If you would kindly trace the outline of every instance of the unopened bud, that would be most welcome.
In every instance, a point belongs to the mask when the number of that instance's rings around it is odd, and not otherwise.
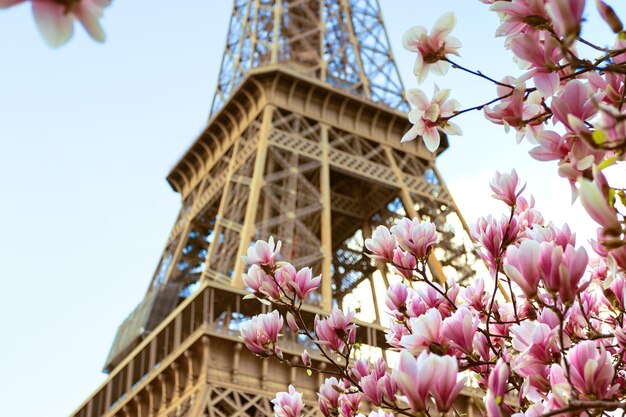
[[[609,26],[614,33],[618,33],[623,31],[623,25],[621,21],[614,11],[613,8],[601,0],[596,1],[597,8],[599,13],[603,19]]]

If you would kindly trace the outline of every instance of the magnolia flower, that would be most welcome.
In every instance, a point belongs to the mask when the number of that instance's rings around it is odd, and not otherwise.
[[[364,397],[374,405],[381,405],[383,398],[383,392],[381,388],[378,383],[378,377],[373,373],[364,377],[360,380],[360,384],[363,391]]]
[[[475,320],[472,314],[468,308],[464,306],[461,306],[449,317],[444,320],[441,331],[444,337],[450,340],[450,346],[468,355],[473,352],[473,342],[478,326],[478,320]]]
[[[262,240],[257,240],[254,245],[248,248],[247,255],[243,257],[244,263],[255,265],[265,265],[271,268],[274,266],[274,262],[281,249],[282,242],[280,241],[275,245],[273,236],[271,236],[267,242]]]
[[[570,366],[570,379],[575,389],[589,399],[601,399],[610,398],[616,391],[619,385],[611,386],[615,371],[612,363],[611,356],[601,344],[599,349],[594,342],[589,340],[580,342],[576,345],[568,352],[567,356]]]
[[[465,385],[466,378],[457,381],[458,373],[458,366],[456,358],[446,355],[447,356],[429,355],[429,365],[436,369],[430,390],[438,410],[443,413],[449,410]]]
[[[406,285],[400,282],[398,283],[391,283],[388,289],[385,300],[386,305],[390,310],[391,312],[395,313],[401,317],[406,310],[406,304],[408,295],[408,291]]]
[[[387,227],[380,225],[374,230],[371,238],[365,239],[365,245],[367,249],[373,253],[373,255],[368,255],[373,258],[381,261],[388,262],[393,258],[394,249],[396,248],[397,244],[395,237],[393,237]]]
[[[585,0],[546,0],[546,8],[550,17],[553,22],[554,28],[557,34],[564,37],[577,36],[580,30],[580,25],[582,17],[582,13],[585,5]]]
[[[507,276],[520,287],[526,296],[530,298],[537,294],[539,279],[539,265],[538,265],[540,250],[540,244],[534,240],[524,239],[519,246],[509,246],[507,250],[504,265],[504,270]]]
[[[532,77],[536,87],[541,94],[545,97],[552,96],[556,91],[559,85],[560,79],[558,72],[559,68],[559,62],[562,58],[562,54],[559,43],[554,38],[541,39],[537,36],[533,36],[528,34],[519,34],[511,37],[510,42],[512,52],[518,57],[529,64],[531,71],[523,75],[519,80],[523,81]]]
[[[277,283],[270,275],[266,274],[260,266],[256,265],[252,265],[247,272],[242,275],[242,279],[246,285],[257,297],[261,298],[280,299],[280,289]]]
[[[419,317],[410,319],[410,325],[412,333],[401,337],[401,346],[416,355],[424,351],[429,350],[438,345],[443,347],[445,341],[442,331],[442,317],[438,309],[432,308]]]
[[[579,193],[580,197],[580,201],[589,215],[594,220],[604,228],[611,230],[620,230],[620,225],[615,210],[610,207],[605,194],[603,184],[606,180],[602,182],[601,173],[597,173],[596,177],[596,181],[592,182],[585,178],[581,177],[578,181],[580,185]]]
[[[521,141],[530,125],[531,131],[540,131],[542,121],[535,118],[542,113],[543,109],[541,105],[541,96],[536,92],[532,93],[526,98],[525,88],[525,83],[511,77],[505,77],[500,83],[511,85],[513,89],[503,85],[497,85],[497,93],[498,97],[504,97],[492,109],[485,105],[483,109],[486,118],[490,121],[496,124],[503,125],[507,133],[512,126],[517,132],[517,140]],[[532,118],[533,122],[529,122]]]
[[[526,183],[518,190],[518,182],[519,180],[515,169],[512,169],[510,174],[505,173],[501,174],[497,170],[490,182],[490,186],[493,192],[494,192],[493,197],[504,202],[511,207],[516,205],[518,196],[522,193],[526,186]]]
[[[614,33],[618,33],[623,31],[623,25],[621,21],[614,11],[612,7],[611,7],[601,0],[596,0],[597,9],[599,13],[603,19],[609,26]]]
[[[325,416],[333,415],[334,416],[338,415],[339,399],[340,393],[344,391],[345,387],[343,381],[339,382],[335,377],[325,378],[324,384],[321,385],[318,391],[318,401],[320,409]]]
[[[535,32],[543,25],[549,22],[549,17],[545,9],[544,1],[530,0],[515,0],[511,1],[494,1],[490,9],[497,12],[501,22],[500,26],[496,31],[496,36],[510,36],[519,33],[531,33]],[[527,18],[532,15],[532,19]]]
[[[291,385],[289,385],[288,392],[278,392],[276,396],[272,401],[274,405],[274,412],[277,417],[296,417],[300,416],[304,406],[302,399],[302,394],[296,391],[296,389]]]
[[[94,40],[102,43],[105,39],[105,35],[99,21],[103,14],[103,10],[110,5],[111,0],[30,0],[32,4],[32,8],[36,23],[41,34],[48,45],[52,47],[57,47],[67,42],[73,33],[74,20],[78,20]],[[28,0],[0,0],[0,9],[6,8],[26,1]]]
[[[554,121],[562,123],[569,131],[574,131],[573,126],[569,122],[579,120],[583,121],[592,118],[598,111],[596,104],[601,101],[605,94],[604,92],[592,92],[590,86],[575,79],[567,83],[560,94],[552,99],[550,106],[554,116]]]
[[[300,300],[305,300],[308,294],[320,286],[321,279],[321,275],[313,277],[312,269],[308,267],[303,268],[298,271],[290,264],[282,265],[276,273],[276,275],[281,275],[282,279],[278,282],[284,282],[291,292],[296,294]]]
[[[352,323],[354,316],[354,312],[349,311],[346,315],[339,309],[333,308],[329,317],[321,320],[316,316],[314,324],[316,334],[320,344],[328,346],[331,349],[340,352],[346,344],[354,343],[356,335],[356,325]]]
[[[433,97],[430,101],[422,90],[416,89],[407,90],[407,98],[415,107],[408,113],[409,121],[414,124],[411,129],[403,136],[401,142],[405,142],[413,140],[418,136],[422,136],[425,144],[429,151],[435,152],[439,146],[440,142],[440,138],[439,131],[452,135],[461,135],[461,129],[455,124],[447,120],[458,111],[460,105],[455,99],[447,100],[451,91],[447,89],[441,90],[436,85]]]
[[[394,251],[393,263],[396,268],[401,275],[408,279],[411,279],[415,270],[417,266],[417,260],[411,253],[403,251],[397,247]]]
[[[420,260],[426,259],[430,253],[432,247],[436,242],[438,237],[436,228],[434,224],[430,222],[421,222],[417,219],[409,220],[408,218],[404,218],[389,229],[398,241],[399,245]]]
[[[241,324],[240,329],[241,338],[251,352],[263,356],[269,354],[276,345],[279,333],[283,326],[283,319],[276,310],[270,313],[257,315],[253,317],[245,323]]]
[[[559,299],[565,303],[569,303],[574,300],[578,291],[578,285],[586,269],[588,262],[588,256],[584,248],[580,248],[576,251],[572,245],[567,245],[564,250],[562,246],[557,245],[553,242],[544,242],[540,244],[539,265],[540,276],[547,290],[552,292],[558,295]]]
[[[433,367],[428,353],[424,351],[416,358],[408,351],[402,350],[393,372],[393,376],[397,382],[399,390],[405,395],[412,410],[419,412],[426,410],[426,402],[433,379],[440,370]]]
[[[414,27],[408,30],[403,37],[403,42],[404,48],[412,52],[416,52],[417,57],[414,69],[420,83],[425,79],[430,70],[439,75],[444,75],[449,68],[450,64],[441,60],[445,59],[447,54],[453,54],[458,56],[458,50],[461,46],[460,42],[450,34],[455,25],[455,18],[454,14],[450,12],[443,15],[437,20],[429,35],[425,27],[419,26]]]

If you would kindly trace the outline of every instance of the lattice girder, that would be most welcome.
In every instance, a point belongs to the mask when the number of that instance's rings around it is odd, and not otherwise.
[[[394,109],[407,110],[408,106],[403,95],[403,87],[393,57],[377,0],[263,0],[249,1],[235,0],[215,95],[211,112],[216,113],[221,108],[252,68],[275,65],[288,66],[309,77],[314,78]]]
[[[445,266],[448,276],[464,279],[473,271],[464,262],[471,258],[469,247],[448,238],[453,229],[447,221],[447,215],[460,215],[445,186],[437,174],[431,159],[416,157],[422,149],[411,144],[406,151],[394,144],[362,134],[349,123],[339,126],[329,107],[317,118],[274,104],[280,96],[279,79],[274,77],[266,97],[268,103],[251,125],[227,150],[227,162],[221,161],[219,170],[208,170],[209,179],[198,179],[195,188],[190,191],[175,227],[186,231],[187,235],[171,233],[179,238],[175,243],[186,248],[172,261],[171,248],[165,252],[171,265],[169,279],[177,280],[176,267],[203,268],[202,275],[185,275],[197,279],[215,279],[241,287],[241,274],[246,270],[240,258],[254,240],[272,237],[283,242],[282,256],[298,267],[309,266],[324,276],[322,289],[308,301],[327,310],[333,305],[343,305],[347,295],[355,291],[368,292],[369,301],[363,304],[376,305],[374,271],[380,267],[363,254],[363,241],[378,224],[390,225],[402,213],[434,221],[445,237],[440,250],[441,261],[430,265],[433,276],[442,276]],[[346,120],[348,104],[340,106],[339,120]],[[370,282],[370,290],[358,289],[365,280]],[[293,84],[287,98],[295,101]],[[313,90],[306,97],[313,103],[311,96],[322,91]],[[205,262],[199,262],[197,256],[206,254]],[[205,214],[200,224],[197,216],[201,213]],[[211,208],[204,207],[202,202],[210,202]],[[377,311],[374,322],[381,322]],[[198,236],[199,227],[206,235]],[[345,258],[350,252],[353,259]]]

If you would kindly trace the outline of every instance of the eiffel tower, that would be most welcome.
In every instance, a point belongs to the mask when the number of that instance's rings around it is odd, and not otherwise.
[[[238,339],[238,326],[252,316],[269,310],[255,300],[243,300],[246,293],[241,277],[245,269],[242,257],[253,240],[272,236],[283,243],[282,256],[297,267],[310,266],[323,276],[321,287],[304,308],[307,319],[329,312],[334,305],[358,312],[357,342],[370,347],[363,351],[384,353],[385,342],[380,303],[391,273],[363,254],[364,241],[378,224],[390,225],[403,215],[434,221],[442,235],[437,253],[427,263],[433,278],[466,279],[472,272],[467,266],[473,256],[467,245],[453,238],[455,228],[468,230],[435,166],[435,157],[449,146],[446,137],[435,155],[427,151],[420,140],[400,145],[400,138],[410,126],[405,115],[408,108],[377,0],[235,0],[209,123],[168,175],[166,180],[181,195],[182,206],[144,299],[120,326],[105,365],[108,379],[73,413],[72,417],[272,416],[271,398],[291,383],[304,393],[307,405],[304,416],[316,415],[315,392],[325,377],[321,374],[307,375],[304,371],[252,356]],[[285,357],[296,360],[306,347],[316,368],[325,369],[324,358],[306,341],[286,329],[281,344]]]

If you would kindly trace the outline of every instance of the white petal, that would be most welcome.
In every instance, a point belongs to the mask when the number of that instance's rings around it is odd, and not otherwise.
[[[402,143],[414,140],[417,136],[418,134],[416,125],[413,125],[410,130],[405,133],[401,140],[401,144]]]

